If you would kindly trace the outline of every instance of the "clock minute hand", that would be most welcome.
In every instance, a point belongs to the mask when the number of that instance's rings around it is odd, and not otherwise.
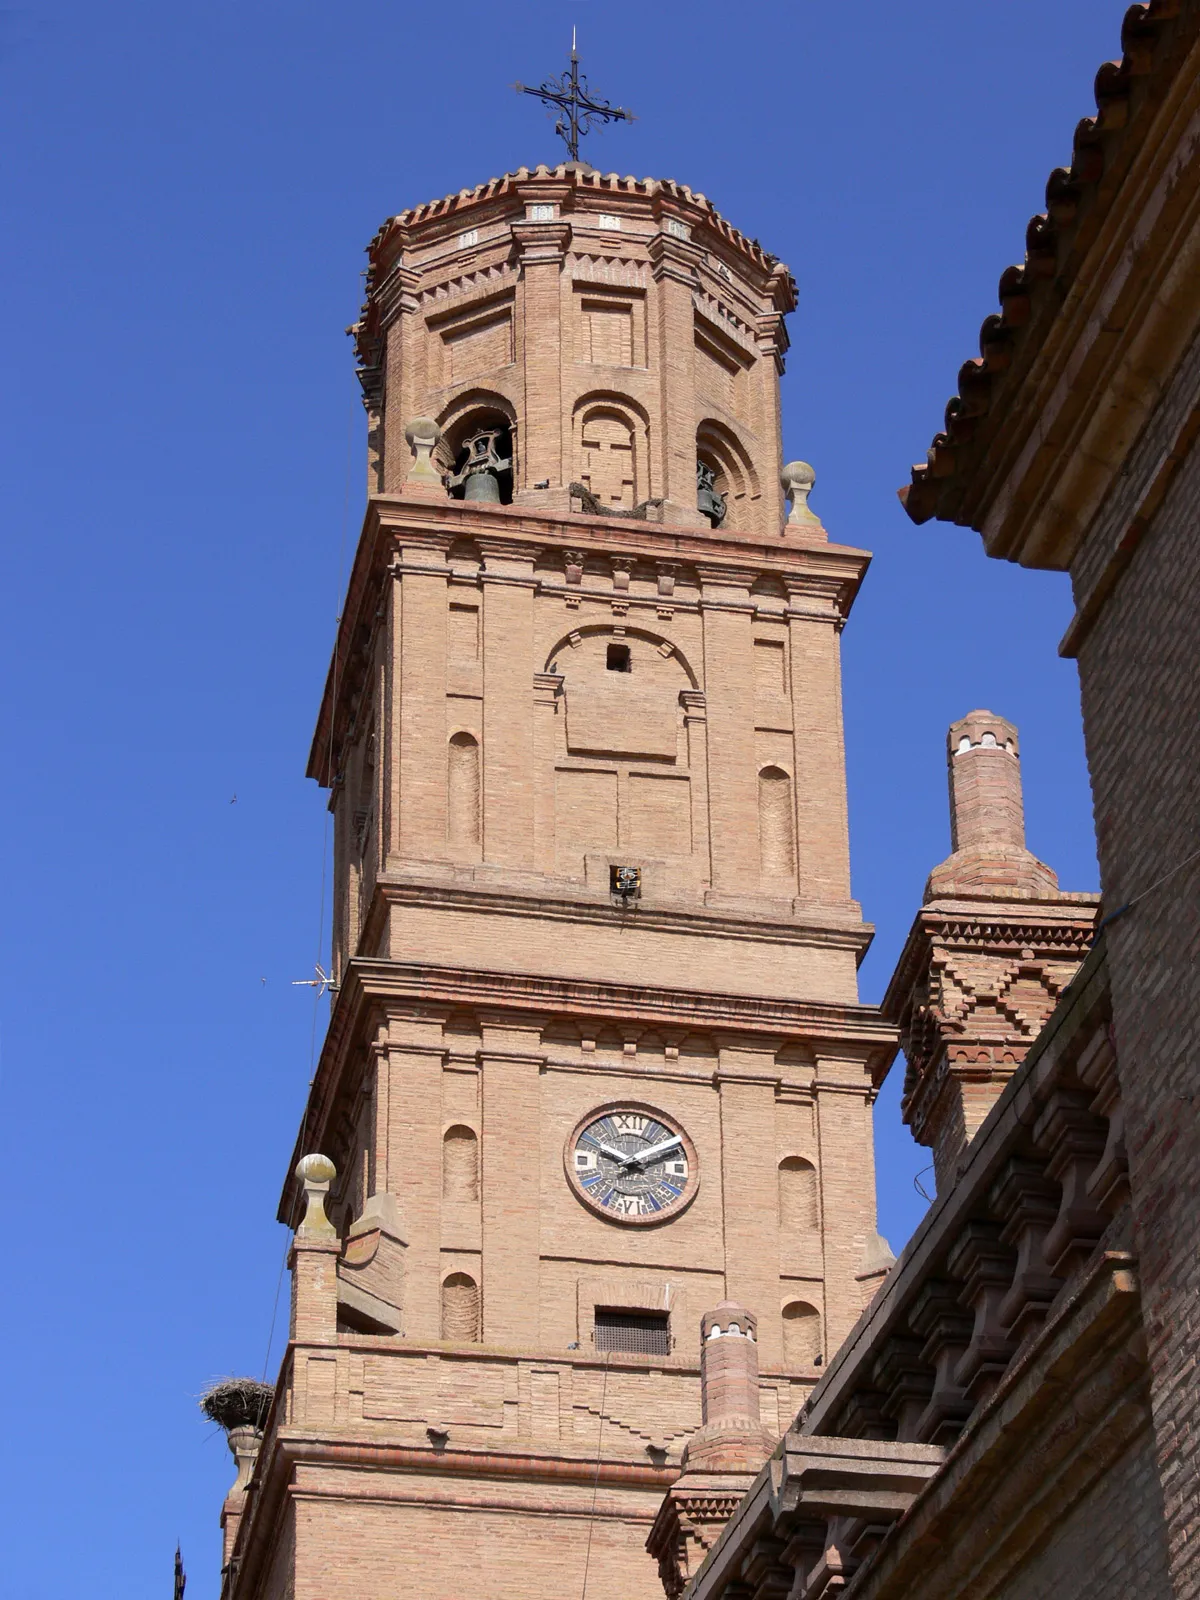
[[[642,1151],[634,1158],[639,1166],[644,1168],[647,1164],[660,1158],[682,1143],[679,1135],[675,1135],[669,1139],[647,1150]]]

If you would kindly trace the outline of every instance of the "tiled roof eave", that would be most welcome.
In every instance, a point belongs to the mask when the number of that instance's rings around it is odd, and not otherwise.
[[[1002,463],[1015,457],[1036,418],[1036,407],[1028,402],[1028,382],[1078,278],[1079,269],[1108,213],[1149,124],[1200,25],[1199,0],[1153,0],[1129,7],[1122,28],[1122,57],[1102,65],[1095,78],[1096,116],[1083,119],[1076,127],[1071,165],[1052,171],[1046,185],[1046,211],[1033,217],[1027,227],[1024,259],[1002,272],[998,287],[999,309],[981,324],[978,357],[966,361],[958,374],[958,389],[947,404],[944,425],[898,495],[910,519],[919,525],[934,518],[981,530]]]

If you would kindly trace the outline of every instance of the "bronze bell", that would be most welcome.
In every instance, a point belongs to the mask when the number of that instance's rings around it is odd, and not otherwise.
[[[462,498],[466,501],[500,504],[501,500],[499,477],[501,473],[511,470],[512,458],[501,458],[497,447],[504,431],[498,427],[489,427],[479,431],[465,441],[467,456],[461,471],[451,476],[448,481],[450,489],[462,488]]]
[[[714,528],[720,526],[726,514],[727,506],[725,497],[715,490],[715,471],[703,462],[697,460],[697,505],[700,512],[706,516]]]

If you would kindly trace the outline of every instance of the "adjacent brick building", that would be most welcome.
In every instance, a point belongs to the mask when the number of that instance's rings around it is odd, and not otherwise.
[[[295,1233],[291,1336],[257,1462],[226,1504],[226,1593],[242,1600],[455,1600],[483,1585],[501,1600],[589,1592],[652,1596],[659,1582],[643,1544],[701,1421],[700,1316],[729,1301],[753,1308],[755,1389],[749,1449],[779,1437],[891,1262],[876,1233],[870,1107],[895,1050],[896,1028],[858,1000],[855,971],[872,935],[850,893],[838,641],[869,558],[831,541],[807,503],[812,470],[781,459],[778,387],[794,290],[787,270],[685,187],[606,176],[575,164],[516,173],[390,219],[371,245],[368,301],[355,333],[370,422],[369,499],[310,761],[335,816],[334,1009],[279,1212]]]
[[[1200,495],[1200,7],[1194,0],[1152,0],[1125,13],[1121,56],[1096,75],[1097,115],[1078,124],[1071,165],[1050,175],[1046,213],[1030,221],[1024,261],[1000,277],[1000,312],[987,318],[939,433],[902,497],[915,523],[938,517],[978,529],[990,555],[1070,572],[1077,610],[1061,647],[1079,666],[1103,888],[1096,944],[1033,1040],[1028,1025],[1061,985],[1051,931],[1086,932],[1087,904],[1057,897],[1041,865],[1014,854],[1014,766],[1003,768],[1010,730],[986,712],[951,730],[952,797],[981,803],[991,822],[935,872],[885,1005],[900,1023],[909,1060],[905,1114],[938,1153],[939,1197],[871,1306],[724,1527],[697,1573],[657,1551],[668,1591],[699,1600],[845,1595],[852,1600],[1023,1600],[1200,1595],[1200,1478],[1197,1419],[1200,1031],[1200,773],[1192,735],[1200,708],[1197,515]],[[956,763],[978,760],[985,732],[993,733],[988,782],[959,786]],[[1031,924],[1025,951],[1008,950],[1022,920]]]

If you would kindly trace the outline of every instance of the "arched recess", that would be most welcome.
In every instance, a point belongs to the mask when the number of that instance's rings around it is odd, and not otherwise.
[[[584,626],[562,636],[546,654],[543,671],[569,674],[573,658],[580,659],[578,652],[592,646],[598,638],[606,644],[618,637],[612,625],[601,623]],[[630,627],[621,632],[620,639],[627,644],[637,642],[651,646],[665,659],[677,663],[687,680],[687,686],[694,689],[699,686],[697,677],[685,655],[661,635],[645,629]]]
[[[812,1163],[800,1156],[787,1156],[778,1165],[778,1199],[779,1221],[781,1229],[791,1232],[806,1232],[814,1230],[819,1226],[819,1207],[816,1170]]]
[[[809,1303],[799,1299],[785,1304],[782,1311],[784,1359],[788,1368],[811,1368],[822,1351],[820,1313]]]
[[[443,1137],[442,1192],[444,1199],[462,1202],[475,1202],[479,1200],[479,1149],[477,1135],[471,1127],[462,1124],[449,1127]]]
[[[725,528],[746,530],[749,514],[760,496],[759,480],[749,453],[743,444],[729,428],[714,419],[704,419],[697,429],[696,442],[697,460],[713,472],[715,489],[726,501],[725,515],[719,525]]]
[[[442,430],[442,438],[433,455],[433,462],[444,475],[460,471],[466,459],[466,441],[484,428],[497,428],[501,435],[497,447],[501,457],[512,461],[512,468],[500,478],[500,503],[511,503],[514,482],[518,481],[518,422],[515,409],[507,399],[494,391],[473,388],[451,401],[436,419]]]
[[[481,1299],[479,1287],[475,1279],[465,1272],[455,1272],[448,1275],[441,1285],[441,1338],[456,1342],[479,1342],[481,1337]]]
[[[790,893],[794,887],[796,864],[794,804],[791,778],[781,767],[770,765],[759,771],[759,818],[760,868],[765,890]]]
[[[466,731],[453,733],[448,742],[447,765],[447,838],[450,845],[463,849],[477,849],[481,841],[481,806],[479,744],[474,735]]]
[[[629,510],[649,496],[648,418],[643,409],[625,396],[613,393],[597,392],[582,397],[574,407],[572,429],[575,476],[606,506]]]

